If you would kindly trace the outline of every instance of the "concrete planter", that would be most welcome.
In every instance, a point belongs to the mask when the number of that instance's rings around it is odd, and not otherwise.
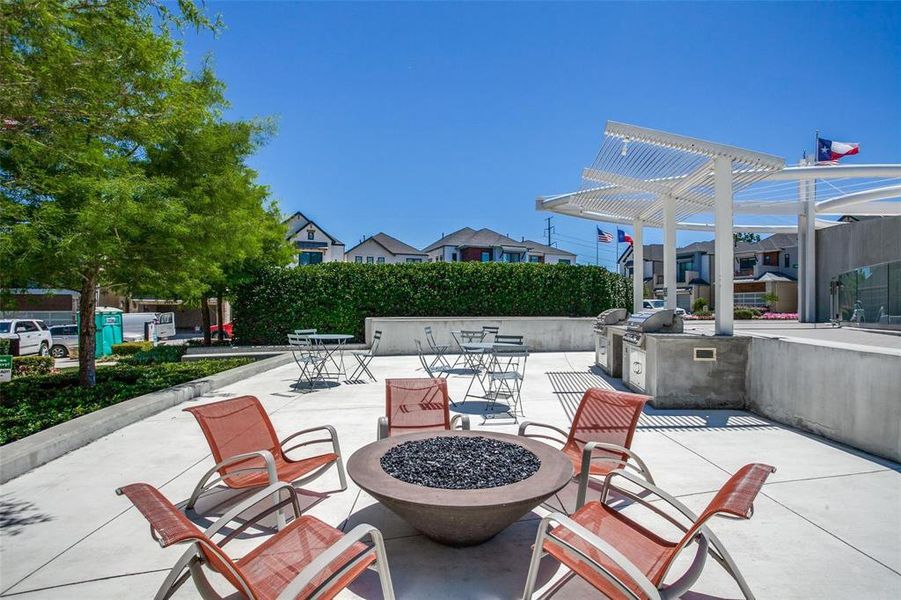
[[[567,484],[572,476],[572,463],[563,453],[542,442],[517,436],[483,431],[464,431],[438,432],[432,431],[391,437],[365,446],[353,454],[347,464],[348,475],[362,488],[426,536],[440,543],[452,546],[469,546],[486,542]],[[404,482],[389,475],[381,468],[380,459],[391,448],[403,442],[431,438],[440,436],[487,437],[519,445],[529,450],[539,458],[541,466],[535,474],[519,482],[499,487],[470,490],[456,490],[425,487]]]
[[[238,367],[203,378],[133,398],[57,425],[3,446],[0,464],[0,483],[4,483],[31,470],[126,426],[158,413],[177,404],[292,361],[291,354],[282,354],[277,356]]]

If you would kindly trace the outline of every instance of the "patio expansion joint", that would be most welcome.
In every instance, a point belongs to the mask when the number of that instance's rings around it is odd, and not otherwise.
[[[9,592],[22,584],[28,579],[90,537],[135,507],[129,506],[92,530],[56,554],[48,560],[25,575],[8,587],[0,591],[0,596],[15,595],[38,590],[24,590],[10,594]],[[205,460],[211,455],[208,453],[172,477],[161,485],[160,489],[164,488],[168,485]],[[49,589],[53,587],[61,587],[67,585],[74,585],[87,582],[92,580],[85,580],[46,587],[40,589]],[[107,579],[117,577],[126,576],[130,574],[121,574],[98,579]]]
[[[872,471],[841,474],[775,482],[765,484],[760,493],[781,507],[840,542],[888,570],[896,575],[901,576],[901,573],[853,544],[796,511],[765,492],[765,488],[769,486],[800,481],[809,481],[870,474],[885,471],[891,471],[887,468]],[[729,471],[696,451],[669,436],[661,431],[661,434],[700,458],[716,468],[721,470],[731,476]]]
[[[93,578],[80,581],[63,583],[10,593],[0,593],[0,597],[13,597],[50,590],[96,582],[130,577],[158,573],[168,572],[170,568],[163,568],[115,575]]]

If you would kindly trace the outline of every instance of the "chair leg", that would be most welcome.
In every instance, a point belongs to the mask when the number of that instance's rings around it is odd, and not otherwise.
[[[547,517],[540,522],[531,558],[524,591],[523,594],[523,600],[531,600],[535,590],[535,585],[540,564],[543,553],[543,545],[548,527]]]
[[[170,571],[155,595],[154,600],[168,600],[190,576],[189,565],[194,561],[198,560],[196,551],[193,544],[182,555]]]
[[[375,529],[369,533],[374,546],[376,557],[376,566],[379,578],[382,594],[384,600],[395,600],[393,585],[387,560],[387,554],[383,537],[380,531]]]

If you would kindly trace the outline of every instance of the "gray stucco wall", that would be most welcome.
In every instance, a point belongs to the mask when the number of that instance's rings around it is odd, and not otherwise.
[[[844,348],[769,338],[751,338],[748,366],[749,409],[761,415],[895,461],[901,461],[901,356],[897,351],[869,352],[857,347]]]
[[[816,313],[818,321],[829,321],[830,281],[839,274],[861,267],[893,261],[901,261],[901,215],[863,220],[818,230],[816,234]]]

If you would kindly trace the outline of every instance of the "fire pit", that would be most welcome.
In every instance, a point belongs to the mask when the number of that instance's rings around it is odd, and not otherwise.
[[[361,487],[423,534],[438,542],[455,546],[479,544],[491,538],[566,485],[572,474],[571,462],[561,452],[539,441],[506,434],[478,431],[449,431],[411,434],[384,439],[365,446],[352,455],[347,465],[348,474]]]

